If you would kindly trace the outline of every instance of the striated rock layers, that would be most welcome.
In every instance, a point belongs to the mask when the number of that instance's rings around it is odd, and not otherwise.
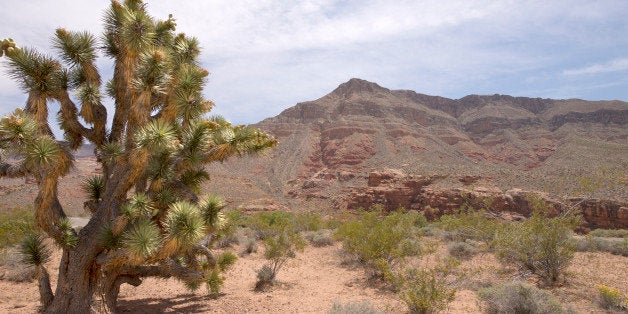
[[[580,195],[580,178],[597,182],[593,197],[628,201],[628,103],[620,101],[588,101],[576,99],[561,100],[493,95],[471,95],[458,99],[426,95],[407,90],[391,90],[361,79],[351,79],[319,99],[300,103],[254,125],[277,137],[281,145],[266,156],[254,159],[245,158],[212,165],[210,171],[216,179],[207,190],[220,191],[234,204],[246,199],[266,198],[290,208],[315,208],[329,211],[346,205],[365,206],[375,203],[420,207],[429,205],[444,211],[460,206],[460,194],[471,185],[492,186],[503,192],[517,188],[528,191],[544,191],[553,196]],[[585,212],[591,225],[625,225],[624,212],[605,205],[604,210],[593,207]],[[518,203],[517,194],[513,191],[495,203],[525,214],[527,206]],[[391,188],[388,183],[395,181],[395,174],[384,172],[370,173],[372,169],[399,169],[408,175]],[[248,186],[231,186],[225,182],[247,182]],[[361,190],[353,187],[365,186],[365,176],[370,185]],[[443,176],[438,183],[429,183],[439,176]]]
[[[398,170],[386,169],[382,171],[374,171],[369,173],[367,179],[367,186],[353,188],[344,201],[343,206],[348,209],[367,208],[378,205],[389,211],[395,210],[401,207],[421,211],[430,219],[434,219],[444,214],[456,213],[463,205],[467,204],[477,208],[486,208],[507,218],[528,217],[534,209],[534,198],[541,199],[547,204],[550,211],[550,216],[555,216],[566,210],[574,210],[582,214],[583,220],[582,226],[588,228],[628,228],[628,204],[611,200],[589,199],[571,199],[566,202],[561,202],[554,200],[539,192],[512,189],[505,192],[495,188],[477,187],[473,189],[461,188],[452,189],[431,187],[432,183],[440,178],[435,177],[407,176]]]

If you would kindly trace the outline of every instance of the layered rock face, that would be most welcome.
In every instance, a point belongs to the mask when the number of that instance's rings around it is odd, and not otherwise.
[[[215,176],[246,178],[247,182],[265,191],[265,196],[289,207],[311,206],[342,208],[349,194],[355,206],[386,202],[410,208],[425,201],[435,208],[454,208],[460,204],[452,191],[467,185],[481,184],[505,191],[515,188],[548,192],[561,198],[583,194],[578,192],[581,178],[602,182],[593,193],[594,197],[624,201],[628,199],[627,179],[628,159],[628,103],[620,101],[587,101],[575,99],[560,100],[492,95],[484,96],[472,95],[457,99],[425,95],[406,90],[390,90],[368,81],[353,78],[318,100],[300,103],[271,118],[262,121],[255,126],[275,135],[280,141],[279,147],[267,156],[255,159],[233,160],[221,165],[212,166]],[[398,169],[407,174],[399,190],[389,191],[382,185],[369,186],[363,178],[373,176],[368,182],[372,185],[378,180],[394,180],[376,176],[386,174],[385,168]],[[609,210],[609,219],[602,218],[594,225],[605,225],[610,218],[622,220],[620,211]],[[245,198],[248,188],[233,187],[240,195],[237,199]],[[429,182],[440,176],[446,177],[436,183]],[[589,217],[599,217],[594,215],[597,211],[591,208]],[[255,169],[252,174],[241,169]],[[416,188],[423,191],[419,199]]]
[[[380,206],[388,212],[402,208],[422,211],[428,219],[433,220],[445,214],[457,213],[465,204],[476,208],[483,208],[508,219],[528,217],[534,210],[534,199],[538,198],[546,204],[549,216],[555,216],[568,210],[572,210],[583,215],[582,227],[589,228],[628,228],[628,203],[610,200],[588,199],[571,199],[566,202],[562,202],[549,198],[546,194],[535,191],[526,191],[519,189],[512,189],[505,192],[494,188],[475,187],[471,189],[467,188],[442,188],[429,186],[435,181],[441,178],[407,176],[398,170],[387,169],[368,173],[366,186],[353,188],[344,201],[342,206],[348,209],[369,208]]]

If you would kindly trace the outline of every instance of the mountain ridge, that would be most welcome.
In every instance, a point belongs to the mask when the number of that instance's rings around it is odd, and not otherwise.
[[[287,206],[301,206],[307,202],[320,206],[337,206],[354,188],[365,184],[364,179],[374,170],[395,169],[410,175],[435,175],[447,178],[433,184],[456,188],[462,186],[459,177],[479,177],[477,184],[504,191],[513,188],[544,191],[559,196],[572,196],[578,193],[578,178],[592,178],[599,181],[624,182],[618,185],[606,184],[595,192],[596,196],[624,200],[628,199],[625,170],[628,166],[628,103],[621,101],[589,101],[577,99],[551,99],[520,97],[505,95],[470,95],[457,99],[422,94],[407,90],[391,90],[375,83],[359,79],[351,79],[316,100],[302,102],[253,125],[276,136],[281,141],[278,148],[260,159],[233,160],[211,168],[218,175],[249,182],[249,186],[259,187],[254,197],[272,199]],[[241,169],[255,169],[252,173]]]

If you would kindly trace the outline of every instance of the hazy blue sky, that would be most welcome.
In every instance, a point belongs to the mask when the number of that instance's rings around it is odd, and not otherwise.
[[[177,20],[178,30],[197,37],[203,46],[202,62],[211,72],[206,97],[218,103],[214,113],[220,114],[237,123],[252,123],[276,114],[298,102],[319,98],[352,77],[362,78],[392,89],[410,89],[422,93],[457,98],[470,94],[503,94],[536,97],[628,100],[628,1],[469,1],[395,1],[387,0],[237,1],[163,1],[147,1],[150,14],[163,20],[171,12]],[[0,0],[0,38],[13,37],[19,46],[32,46],[44,51],[49,50],[54,29],[61,26],[71,30],[87,30],[100,36],[102,15],[109,2],[77,0],[33,1]],[[23,105],[24,98],[15,82],[6,77],[5,59],[1,57],[0,94],[0,115]],[[107,78],[112,75],[112,63],[103,57],[98,64]]]

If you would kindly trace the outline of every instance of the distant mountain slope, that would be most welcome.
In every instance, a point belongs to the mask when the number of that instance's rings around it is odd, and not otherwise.
[[[234,160],[211,168],[216,175],[243,178],[267,193],[267,197],[279,199],[289,204],[309,199],[332,200],[372,169],[395,168],[411,174],[435,174],[456,177],[467,175],[482,177],[485,184],[505,189],[516,187],[572,194],[579,186],[576,179],[582,176],[613,179],[615,183],[598,189],[599,196],[628,199],[625,170],[628,166],[628,103],[620,101],[587,101],[576,99],[560,100],[492,95],[471,95],[458,99],[425,95],[406,90],[390,90],[362,79],[352,79],[317,100],[300,103],[271,118],[259,122],[256,126],[275,135],[280,141],[279,148],[261,159]],[[456,180],[452,179],[441,184],[456,184]],[[222,183],[218,180],[211,184],[214,188]]]

